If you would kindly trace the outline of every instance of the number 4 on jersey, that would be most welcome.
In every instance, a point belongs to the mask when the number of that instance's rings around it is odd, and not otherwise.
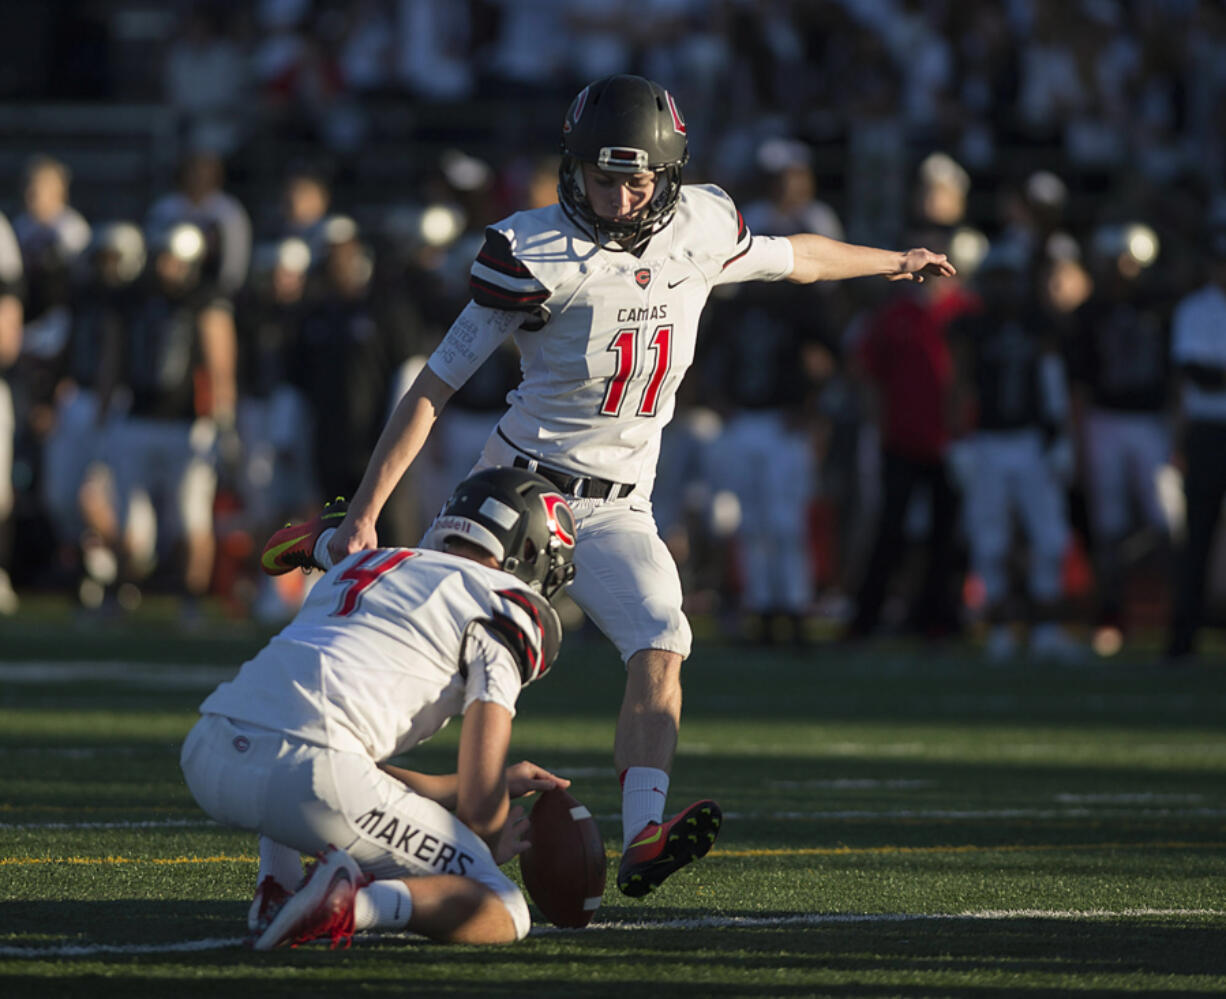
[[[608,384],[600,411],[601,415],[618,416],[625,398],[628,384],[639,367],[639,328],[627,328],[618,331],[613,341],[607,349],[616,355],[616,370]],[[636,415],[649,417],[656,415],[661,388],[671,363],[672,325],[664,325],[656,328],[646,345],[655,357]]]
[[[364,591],[379,581],[382,577],[407,559],[413,556],[416,552],[404,549],[377,549],[364,553],[362,557],[339,576],[335,585],[345,587],[336,609],[332,612],[332,616],[349,616],[357,609]]]

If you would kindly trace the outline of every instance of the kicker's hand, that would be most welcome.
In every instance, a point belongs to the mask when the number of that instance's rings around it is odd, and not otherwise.
[[[513,798],[525,797],[536,792],[569,787],[571,780],[559,777],[529,761],[523,761],[507,768],[506,774],[508,797]]]
[[[939,254],[924,248],[912,248],[903,255],[901,265],[897,272],[886,277],[891,281],[906,280],[922,283],[926,277],[954,277],[957,271],[945,254]]]

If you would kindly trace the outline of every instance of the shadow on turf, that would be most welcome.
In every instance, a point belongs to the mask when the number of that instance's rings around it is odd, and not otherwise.
[[[595,995],[611,985],[677,992],[679,985],[704,983],[701,994],[774,995],[822,994],[851,996],[877,994],[888,981],[891,994],[910,996],[971,996],[996,986],[1031,987],[1049,987],[1051,976],[1065,976],[1083,997],[1119,994],[1096,987],[1095,976],[1172,976],[1167,984],[1184,997],[1219,996],[1221,992],[1179,989],[1181,976],[1226,976],[1220,929],[1187,920],[1081,920],[1017,918],[848,923],[686,929],[649,924],[687,921],[710,915],[692,908],[602,907],[599,923],[634,923],[633,927],[541,934],[513,948],[442,947],[416,938],[390,936],[358,943],[348,952],[331,952],[323,944],[259,955],[240,946],[193,952],[109,953],[50,957],[58,984],[73,980],[74,965],[87,977],[103,974],[128,995],[165,990],[181,995],[205,994],[191,983],[159,973],[167,964],[197,969],[207,983],[212,969],[223,967],[227,993],[302,997],[303,980],[267,978],[262,969],[283,964],[321,970],[343,966],[346,988],[379,989],[392,983],[436,981],[438,994],[510,995],[534,985],[536,994]],[[53,951],[57,946],[171,946],[197,940],[230,940],[243,936],[243,907],[228,901],[0,902],[0,924],[7,932],[6,946]],[[0,975],[6,996],[47,994],[47,978]],[[724,919],[789,919],[796,912],[718,912]],[[440,962],[453,966],[446,983],[437,981]],[[949,975],[968,976],[976,985],[951,985]],[[756,993],[753,980],[774,982]],[[923,984],[926,975],[937,976],[942,984]]]
[[[1191,918],[1056,919],[1033,917],[983,917],[904,921],[839,922],[848,914],[831,914],[831,924],[704,928],[650,927],[651,923],[685,922],[710,915],[729,920],[743,919],[754,922],[795,919],[798,912],[728,911],[706,914],[690,909],[653,908],[649,912],[629,906],[603,906],[598,917],[601,922],[636,924],[622,931],[611,927],[588,934],[578,930],[572,939],[582,940],[585,951],[605,948],[623,953],[627,937],[650,935],[652,950],[694,951],[693,961],[707,968],[725,961],[738,967],[784,968],[820,966],[831,970],[943,972],[1074,973],[1081,975],[1136,973],[1155,975],[1226,975],[1226,955],[1220,927],[1199,924]]]
[[[1222,842],[1221,797],[1201,769],[1157,766],[1135,769],[1112,763],[1028,763],[1012,760],[948,760],[848,755],[820,757],[707,753],[689,756],[678,766],[691,792],[714,785],[726,818],[715,851],[776,848],[787,843],[833,848],[842,844],[922,849],[971,845],[972,852],[1000,845],[1059,848],[1064,844],[1134,843],[1140,848],[1172,841]],[[602,813],[614,810],[615,803],[598,797],[587,804]]]

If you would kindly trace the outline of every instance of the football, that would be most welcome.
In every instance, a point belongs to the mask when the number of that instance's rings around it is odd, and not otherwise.
[[[605,884],[606,860],[603,843],[597,824],[590,811],[565,790],[555,789],[541,793],[530,813],[529,849],[520,855],[520,871],[527,892],[542,914],[555,926],[575,928],[587,926],[600,904]]]

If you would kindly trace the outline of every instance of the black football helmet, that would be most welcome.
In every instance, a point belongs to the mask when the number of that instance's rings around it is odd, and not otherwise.
[[[673,219],[681,189],[681,171],[689,156],[685,122],[672,95],[658,83],[634,75],[615,75],[590,83],[573,99],[563,122],[558,194],[561,205],[568,218],[605,248],[635,250]],[[656,175],[656,191],[646,211],[636,219],[614,222],[597,216],[586,195],[580,164],[587,162],[609,172],[633,174],[650,171]]]
[[[575,518],[564,497],[545,478],[524,469],[503,467],[481,470],[459,484],[423,538],[422,547],[441,551],[449,538],[457,537],[479,546],[493,555],[502,569],[522,580],[531,589],[550,599],[574,579]]]

